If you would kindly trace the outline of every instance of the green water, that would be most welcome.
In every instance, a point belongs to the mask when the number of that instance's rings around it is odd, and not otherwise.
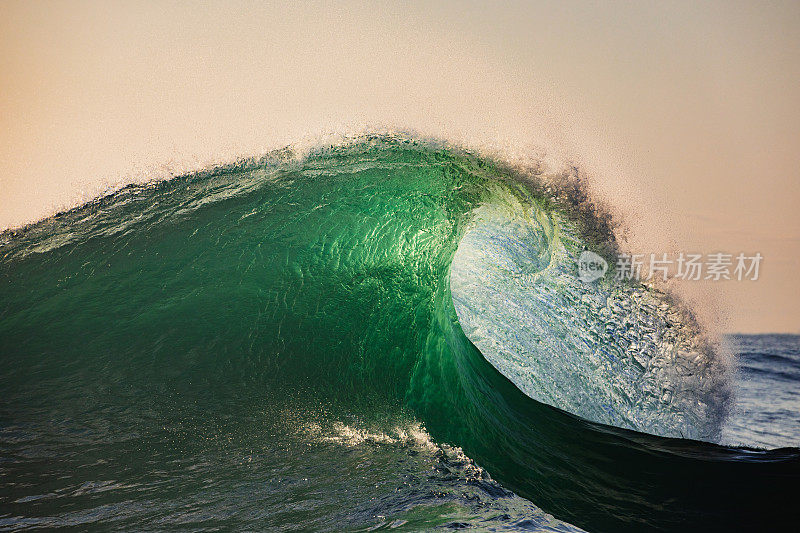
[[[569,523],[596,531],[709,528],[709,524],[759,523],[762,513],[790,513],[785,485],[798,477],[797,453],[760,453],[644,434],[713,436],[717,422],[711,414],[716,386],[698,392],[697,383],[717,380],[711,361],[691,369],[693,386],[676,387],[671,372],[645,374],[653,389],[626,385],[646,373],[634,354],[659,362],[666,341],[691,343],[692,324],[682,324],[677,341],[657,308],[664,302],[654,293],[605,281],[596,288],[564,286],[572,255],[587,244],[606,254],[614,248],[602,220],[590,214],[577,189],[548,189],[539,178],[459,150],[396,138],[371,138],[298,157],[288,151],[147,186],[134,186],[1,238],[0,256],[0,527],[68,525],[138,529],[199,528],[330,530],[394,527],[408,530],[467,525],[498,529],[571,530]],[[477,337],[464,335],[450,289],[453,263],[462,240],[480,248],[507,238],[508,225],[493,226],[486,242],[478,240],[484,206],[516,206],[561,229],[559,266],[540,279],[549,308],[565,308],[577,291],[650,301],[633,310],[622,304],[604,323],[636,319],[601,342],[609,347],[574,375],[599,376],[532,389],[503,373],[509,338],[527,332],[499,328],[500,311],[471,318],[478,331],[490,331],[503,350],[481,353]],[[592,329],[595,309],[589,303],[573,323],[553,315],[529,327],[561,327],[565,358]],[[532,221],[530,235],[540,251],[555,246]],[[507,300],[525,298],[514,291],[534,289],[509,282]],[[647,349],[631,348],[631,339],[654,338]],[[742,515],[745,503],[762,505],[758,513]],[[649,431],[654,420],[679,421]],[[538,341],[542,354],[556,348]],[[474,271],[461,261],[459,273]],[[739,495],[720,495],[725,486]]]

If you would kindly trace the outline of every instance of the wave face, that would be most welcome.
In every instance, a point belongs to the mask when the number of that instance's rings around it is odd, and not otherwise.
[[[379,526],[420,528],[470,525],[547,530],[573,530],[545,513],[595,531],[706,529],[763,524],[764,516],[797,517],[787,488],[799,480],[798,450],[756,451],[698,442],[718,438],[728,396],[725,371],[688,316],[658,292],[638,284],[614,282],[610,276],[590,285],[577,280],[575,259],[585,247],[606,252],[614,248],[601,221],[567,186],[550,186],[535,172],[521,172],[464,151],[397,138],[373,137],[295,157],[290,151],[145,186],[133,186],[19,231],[4,233],[0,250],[0,350],[2,354],[0,454],[6,462],[2,484],[13,497],[3,505],[24,524],[47,524],[54,514],[77,525],[82,511],[130,527],[131,502],[156,502],[152,519],[164,524],[214,525],[226,515],[241,527],[277,528],[295,522],[314,529]],[[384,435],[421,423],[433,441],[459,447],[498,481],[438,462],[442,476],[425,480],[415,454],[395,440],[372,438],[343,473],[329,448],[344,427],[363,427],[354,434]],[[361,488],[383,486],[354,473],[365,464],[387,469],[382,478],[416,488],[397,500]],[[220,503],[226,494],[245,491],[263,496],[245,517]],[[254,458],[273,483],[268,492],[246,465]],[[258,511],[291,495],[294,513]],[[327,428],[328,438],[309,437],[308,427]],[[431,502],[447,494],[454,495],[444,511]],[[333,502],[350,493],[350,514]],[[203,505],[219,510],[212,518],[197,517]],[[79,498],[95,490],[112,503]],[[187,492],[198,499],[190,510],[182,507]],[[338,517],[333,525],[315,521],[321,514]],[[302,480],[317,482],[316,488],[301,490]]]
[[[645,286],[616,282],[609,275],[589,284],[578,279],[576,260],[587,247],[576,224],[544,203],[519,192],[475,209],[471,227],[461,241],[451,268],[451,289],[461,328],[487,359],[532,399],[558,407],[592,421],[665,436],[710,440],[718,439],[727,401],[725,367],[701,338],[692,321],[672,306],[666,296]]]

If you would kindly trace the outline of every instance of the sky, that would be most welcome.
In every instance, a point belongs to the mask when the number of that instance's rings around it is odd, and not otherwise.
[[[758,281],[685,282],[673,284],[706,321],[727,332],[800,332],[800,43],[800,2],[356,2],[279,4],[240,2],[5,2],[0,8],[0,228],[16,227],[81,203],[122,184],[160,178],[296,143],[319,142],[333,135],[397,128],[512,157],[539,157],[576,163],[591,180],[593,195],[610,206],[624,227],[625,246],[635,253],[760,253],[764,256]]]

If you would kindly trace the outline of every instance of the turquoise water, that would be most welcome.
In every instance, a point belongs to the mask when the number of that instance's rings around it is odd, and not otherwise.
[[[709,530],[760,525],[798,516],[791,503],[800,470],[797,448],[769,451],[716,445],[726,436],[735,374],[683,308],[656,290],[606,277],[590,285],[577,280],[575,258],[587,247],[610,259],[616,248],[607,219],[588,202],[575,176],[545,177],[453,148],[400,138],[374,137],[297,156],[289,151],[145,186],[133,186],[0,238],[0,264],[0,527],[92,526],[129,529],[208,528],[303,530],[431,529],[439,527],[553,531]]]

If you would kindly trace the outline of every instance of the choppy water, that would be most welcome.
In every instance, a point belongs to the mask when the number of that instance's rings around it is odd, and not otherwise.
[[[145,186],[131,187],[0,238],[0,528],[94,526],[124,529],[403,530],[473,527],[484,530],[699,531],[756,528],[800,518],[794,504],[800,473],[797,419],[797,337],[733,337],[732,342],[744,365],[738,373],[696,326],[689,312],[655,289],[606,277],[590,285],[577,280],[575,258],[587,247],[610,258],[616,247],[606,219],[586,200],[577,177],[519,170],[462,150],[400,138],[372,137],[298,156],[290,151]]]
[[[734,381],[736,402],[733,412],[723,428],[722,441],[731,444],[767,448],[800,447],[800,335],[732,335],[727,338],[731,348],[737,356],[738,372]]]

